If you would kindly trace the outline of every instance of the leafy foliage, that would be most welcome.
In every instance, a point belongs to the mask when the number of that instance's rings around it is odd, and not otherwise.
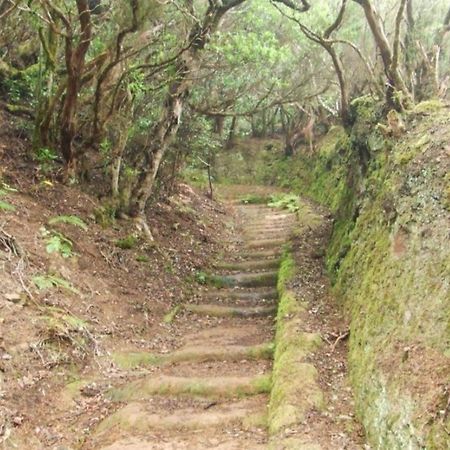
[[[4,201],[0,200],[0,210],[5,211],[9,211],[11,212],[16,210],[14,209],[16,209],[14,205],[11,205],[11,204]]]
[[[247,194],[239,199],[241,203],[246,204],[267,204],[269,200],[270,202],[271,197],[264,196],[252,194]]]
[[[55,252],[60,254],[64,258],[68,258],[73,256],[73,242],[69,239],[63,234],[57,231],[53,230],[48,230],[42,226],[41,231],[42,236],[45,238],[46,248],[47,253],[51,254]]]
[[[63,288],[75,294],[79,294],[79,291],[68,281],[63,278],[54,275],[48,274],[43,275],[37,275],[32,278],[32,281],[36,287],[40,290],[44,290],[56,287],[59,288]]]

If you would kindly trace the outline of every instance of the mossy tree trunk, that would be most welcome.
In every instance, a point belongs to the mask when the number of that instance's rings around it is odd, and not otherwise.
[[[76,115],[78,100],[78,96],[81,85],[81,80],[85,63],[85,57],[90,45],[92,36],[92,26],[89,5],[87,0],[78,0],[76,1],[80,25],[80,31],[79,42],[75,50],[73,47],[73,38],[70,23],[66,25],[67,31],[69,34],[65,39],[65,57],[67,73],[67,82],[65,95],[61,114],[60,125],[61,129],[60,136],[61,141],[60,146],[66,165],[66,177],[76,176],[78,155],[74,152],[73,143],[77,127],[77,120]]]
[[[160,164],[170,143],[177,134],[185,101],[188,96],[192,81],[190,75],[197,68],[201,53],[211,36],[216,30],[222,18],[226,12],[244,2],[246,0],[226,0],[220,3],[211,2],[205,13],[201,23],[196,23],[189,34],[188,41],[186,45],[187,49],[175,64],[176,79],[170,84],[168,93],[165,99],[159,119],[151,131],[147,140],[148,144],[144,150],[143,161],[138,169],[139,175],[131,196],[128,212],[132,218],[143,218],[147,202],[151,194]]]

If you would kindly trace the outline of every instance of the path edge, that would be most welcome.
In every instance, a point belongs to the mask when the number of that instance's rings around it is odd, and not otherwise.
[[[318,382],[318,373],[315,367],[307,361],[312,354],[322,343],[322,339],[319,334],[301,332],[303,316],[306,312],[306,305],[304,300],[297,297],[288,286],[300,269],[296,264],[291,246],[286,246],[283,253],[279,270],[277,288],[279,296],[279,302],[276,320],[275,347],[271,390],[268,411],[269,450],[294,449],[319,449],[321,448],[303,437],[290,434],[289,428],[304,421],[309,410],[314,409],[322,410],[324,405],[324,397]]]

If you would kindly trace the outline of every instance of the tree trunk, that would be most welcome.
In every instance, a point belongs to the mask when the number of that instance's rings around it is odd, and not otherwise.
[[[190,31],[187,42],[188,49],[175,65],[175,72],[178,78],[169,85],[169,92],[165,100],[160,118],[150,134],[148,140],[148,144],[144,151],[144,160],[139,170],[138,180],[132,194],[128,211],[131,216],[146,224],[144,219],[145,207],[150,196],[159,167],[166,150],[179,128],[184,102],[188,95],[192,80],[191,74],[196,71],[200,52],[202,51],[219,24],[224,15],[228,10],[237,6],[245,0],[224,0],[220,2],[210,2],[205,12],[202,24],[197,22]]]
[[[345,127],[350,123],[349,112],[349,105],[348,90],[346,81],[344,73],[344,68],[341,60],[332,45],[322,45],[330,56],[332,60],[335,71],[338,79],[340,90],[340,116]]]
[[[192,70],[194,66],[193,62],[181,61],[177,66],[177,71],[180,75],[178,80],[174,81],[171,85],[159,120],[148,138],[149,143],[145,149],[144,160],[140,169],[140,174],[136,185],[132,193],[129,208],[129,213],[131,217],[136,217],[143,216],[146,204],[151,194],[154,182],[158,172],[159,166],[166,150],[171,141],[178,131],[185,99],[191,82],[187,80],[188,73]]]
[[[254,138],[258,137],[258,132],[256,120],[255,115],[252,115],[250,119],[251,128],[252,132],[252,137]]]
[[[237,117],[233,115],[232,119],[228,134],[226,145],[226,148],[229,149],[233,147],[235,140],[235,134],[237,126]]]
[[[87,0],[76,0],[81,30],[77,48],[73,50],[73,37],[70,33],[66,37],[65,55],[67,74],[68,72],[66,89],[61,116],[60,130],[60,146],[66,165],[66,177],[70,177],[76,175],[77,165],[77,157],[73,148],[73,141],[76,131],[76,115],[78,98],[85,61],[85,57],[90,45],[92,34],[92,29],[89,5]]]
[[[378,13],[373,6],[371,0],[353,0],[362,6],[368,23],[382,59],[386,75],[388,79],[387,98],[389,104],[397,109],[403,109],[410,102],[410,93],[407,88],[402,76],[398,68],[398,60],[394,55],[385,33],[382,20]],[[403,94],[403,99],[400,99],[397,93]],[[402,1],[401,7],[404,7],[404,2]],[[398,45],[395,41],[394,46]]]

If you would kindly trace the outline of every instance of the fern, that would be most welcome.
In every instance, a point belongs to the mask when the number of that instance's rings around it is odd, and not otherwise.
[[[286,209],[290,212],[295,212],[299,211],[300,207],[300,200],[298,196],[294,194],[279,194],[271,196],[271,200],[268,204],[268,206],[276,208]]]
[[[63,234],[54,230],[48,230],[44,227],[40,227],[41,234],[45,239],[46,247],[46,251],[50,254],[56,252],[65,258],[68,258],[74,255],[73,248],[73,242]]]
[[[79,294],[79,291],[73,287],[71,283],[64,279],[53,275],[37,275],[32,278],[32,281],[39,290],[44,290],[49,289],[55,287],[60,287],[65,289],[76,294]]]
[[[56,252],[60,253],[64,258],[68,258],[73,256],[73,245],[71,241],[62,234],[56,232],[52,232],[53,234],[47,239],[46,244],[47,242],[46,249],[47,253],[51,253]]]
[[[4,182],[1,182],[0,180],[0,186],[1,184],[0,191],[0,197],[3,196],[4,196],[11,192],[17,192],[17,189],[13,188]]]
[[[47,222],[51,225],[60,223],[64,223],[76,226],[86,231],[88,230],[88,226],[87,225],[83,220],[78,217],[74,215],[61,215],[52,218]]]

